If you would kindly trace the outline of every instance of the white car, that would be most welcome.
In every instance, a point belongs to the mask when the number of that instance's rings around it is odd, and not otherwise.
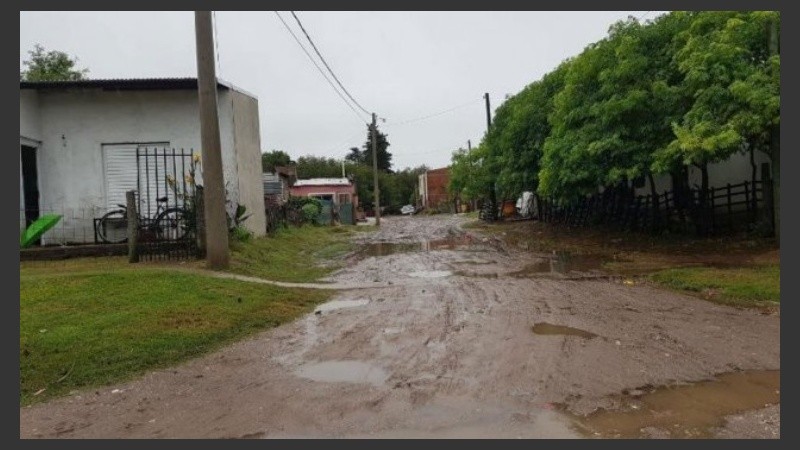
[[[406,205],[401,208],[400,212],[405,215],[410,215],[414,214],[415,210],[415,206],[408,204],[410,205]]]

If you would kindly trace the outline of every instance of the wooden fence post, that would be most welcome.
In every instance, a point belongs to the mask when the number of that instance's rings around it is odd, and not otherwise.
[[[136,201],[136,191],[131,190],[126,192],[127,216],[128,255],[129,259],[129,263],[135,263],[139,262],[138,245],[138,215]]]
[[[727,208],[728,222],[728,226],[729,230],[733,230],[732,204],[731,189],[731,184],[727,182]]]
[[[710,221],[711,227],[708,234],[712,234],[716,232],[716,228],[715,199],[716,194],[715,193],[715,188],[711,186],[710,191],[710,207],[708,208],[710,216]]]
[[[770,167],[769,163],[762,163],[761,170],[762,174],[761,179],[762,199],[764,218],[769,225],[770,223],[770,228],[774,234],[774,232],[773,195],[771,175]]]
[[[195,205],[195,216],[196,236],[198,252],[198,258],[205,258],[206,254],[206,236],[205,215],[204,190],[202,186],[196,186],[194,205]]]

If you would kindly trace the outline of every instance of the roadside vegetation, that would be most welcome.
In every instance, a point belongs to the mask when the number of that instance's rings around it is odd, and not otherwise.
[[[466,223],[465,228],[498,237],[511,249],[543,253],[568,252],[574,255],[588,255],[604,261],[600,269],[611,275],[642,278],[662,286],[718,303],[741,307],[776,308],[780,303],[780,257],[775,240],[739,236],[705,239],[682,235],[653,235],[641,233],[632,233],[596,228],[570,228],[537,222],[496,223],[490,224],[478,220]]]
[[[340,258],[354,249],[350,237],[355,233],[375,230],[375,226],[310,226],[281,228],[272,236],[261,237],[244,242],[232,243],[231,265],[230,272],[277,281],[294,282],[313,282],[331,273],[342,266],[343,262]]]
[[[285,323],[307,312],[331,295],[325,291],[291,289],[217,278],[185,271],[172,270],[163,264],[127,264],[123,258],[88,258],[54,262],[20,262],[20,404],[24,405],[65,394],[74,389],[97,387],[125,380],[150,370],[168,366],[210,351],[249,334]]]
[[[769,264],[756,266],[728,268],[702,267],[678,268],[663,270],[651,275],[652,280],[662,285],[675,289],[692,293],[708,300],[733,306],[756,307],[771,307],[778,306],[780,302],[780,264]]]

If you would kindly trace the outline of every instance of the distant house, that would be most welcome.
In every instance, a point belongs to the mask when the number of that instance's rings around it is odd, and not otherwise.
[[[449,177],[449,167],[425,171],[426,172],[418,176],[419,184],[418,190],[420,206],[426,208],[435,209],[450,208],[452,199],[448,191]]]
[[[297,180],[290,188],[290,192],[292,196],[305,197],[313,197],[332,202],[336,205],[351,203],[355,209],[358,207],[358,197],[354,182],[347,178],[312,178],[314,179]]]
[[[277,171],[273,173],[267,172],[263,173],[264,199],[266,206],[273,206],[282,205],[288,201],[290,194],[290,176],[284,172]]]
[[[62,221],[43,238],[43,243],[94,242],[94,220],[125,202],[125,191],[139,190],[141,203],[172,194],[162,186],[166,176],[183,183],[190,157],[172,158],[171,151],[201,154],[201,142],[196,78],[163,78],[159,79],[120,79],[38,82],[20,81],[20,229],[43,213],[62,214]],[[244,205],[250,215],[244,226],[257,235],[265,234],[265,221],[261,169],[258,100],[252,95],[220,79],[217,84],[224,179],[230,208],[235,209],[237,203]],[[143,176],[142,157],[145,148],[149,152],[166,150],[170,157],[147,159],[149,175]],[[150,184],[148,197],[143,193],[150,181],[163,188],[157,192]]]

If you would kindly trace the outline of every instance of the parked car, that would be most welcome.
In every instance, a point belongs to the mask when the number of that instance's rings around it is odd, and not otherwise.
[[[401,213],[405,215],[411,215],[415,213],[415,207],[409,204],[404,206],[401,209]]]

